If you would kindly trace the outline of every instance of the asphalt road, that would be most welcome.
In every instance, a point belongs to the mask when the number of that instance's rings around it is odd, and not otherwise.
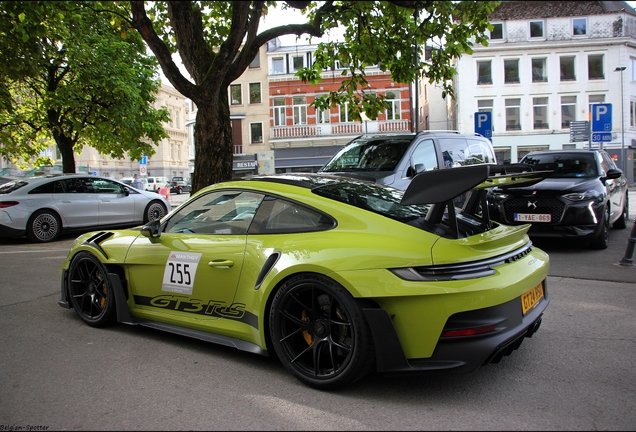
[[[498,364],[487,365],[470,374],[394,378],[375,374],[339,392],[321,392],[305,387],[288,374],[276,360],[138,326],[117,325],[107,329],[95,329],[84,324],[74,312],[59,307],[59,267],[75,237],[66,237],[52,244],[30,244],[23,240],[0,240],[0,426],[0,430],[104,430],[636,430],[636,316],[636,267],[619,266],[633,226],[631,222],[626,230],[612,230],[610,246],[606,251],[589,250],[585,245],[567,245],[563,242],[534,242],[550,254],[551,267],[548,285],[552,298],[539,332]],[[631,205],[636,206],[636,197],[632,191]]]

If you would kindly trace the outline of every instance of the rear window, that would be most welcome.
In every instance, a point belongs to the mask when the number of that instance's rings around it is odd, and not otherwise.
[[[341,150],[336,155],[322,170],[323,172],[354,171],[393,171],[404,155],[413,139],[395,138],[389,138],[377,139],[369,138],[367,139],[357,139],[350,143]]]
[[[21,180],[17,180],[15,181],[11,181],[0,185],[0,194],[6,194],[12,192],[21,188],[29,184],[28,183],[28,182]]]

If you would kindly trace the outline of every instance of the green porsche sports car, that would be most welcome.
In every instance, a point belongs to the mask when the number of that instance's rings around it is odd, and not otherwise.
[[[398,374],[436,371],[469,372],[484,364],[497,362],[537,331],[550,298],[545,281],[549,268],[549,255],[532,245],[527,234],[530,225],[507,226],[488,219],[485,191],[492,186],[534,180],[505,174],[495,175],[487,164],[419,173],[404,192],[363,179],[317,174],[286,174],[252,177],[215,184],[204,188],[160,220],[132,229],[93,232],[78,236],[62,266],[60,306],[73,309],[88,325],[99,327],[116,322],[146,326],[278,358],[297,379],[314,388],[333,389],[347,385],[373,372]],[[454,204],[454,196],[468,196],[461,209]]]

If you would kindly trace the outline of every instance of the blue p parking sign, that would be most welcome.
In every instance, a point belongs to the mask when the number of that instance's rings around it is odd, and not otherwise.
[[[475,128],[475,132],[478,133],[492,141],[492,112],[475,112],[474,115]]]
[[[592,119],[592,131],[591,142],[610,142],[612,139],[612,105],[608,103],[602,104],[593,104],[591,113]]]

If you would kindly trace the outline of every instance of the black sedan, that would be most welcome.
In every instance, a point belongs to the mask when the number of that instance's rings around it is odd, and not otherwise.
[[[550,177],[531,186],[520,187],[494,188],[490,191],[488,199],[490,215],[492,219],[511,225],[530,223],[529,236],[534,237],[551,237],[578,238],[588,240],[592,248],[603,249],[608,248],[610,227],[624,229],[629,218],[627,180],[606,151],[600,150],[563,150],[561,151],[537,151],[527,154],[520,162],[534,171],[552,171]]]

